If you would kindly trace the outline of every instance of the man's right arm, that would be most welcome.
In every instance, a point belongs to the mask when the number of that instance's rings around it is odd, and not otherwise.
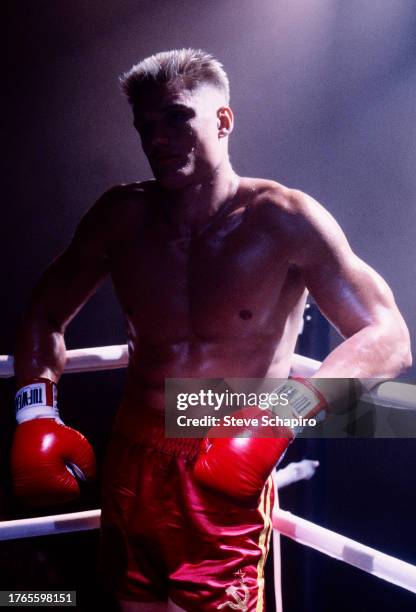
[[[105,194],[85,215],[78,226],[71,243],[63,253],[55,259],[43,274],[34,289],[17,338],[14,360],[15,375],[18,387],[35,378],[47,378],[56,383],[62,373],[66,359],[64,333],[68,324],[96,290],[109,271],[109,247],[111,214],[117,197],[118,188],[114,188]]]
[[[111,211],[117,195],[114,189],[106,194],[92,207],[81,221],[69,246],[49,267],[36,285],[19,334],[15,354],[15,370],[18,391],[16,397],[16,418],[18,423],[14,435],[11,454],[11,471],[15,496],[30,505],[54,505],[76,499],[80,492],[78,480],[91,480],[95,474],[95,459],[92,447],[81,433],[65,425],[60,418],[56,401],[56,384],[64,368],[66,357],[64,334],[67,325],[88,299],[109,271],[109,234]]]

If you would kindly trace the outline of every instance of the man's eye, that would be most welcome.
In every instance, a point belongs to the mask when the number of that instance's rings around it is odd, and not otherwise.
[[[168,122],[174,125],[179,125],[186,122],[187,120],[187,114],[181,111],[175,111],[168,113],[167,118]]]

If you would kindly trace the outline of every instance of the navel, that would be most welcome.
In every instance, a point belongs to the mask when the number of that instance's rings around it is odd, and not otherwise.
[[[248,320],[252,318],[253,314],[250,310],[246,309],[242,309],[239,313],[239,317],[244,320]]]

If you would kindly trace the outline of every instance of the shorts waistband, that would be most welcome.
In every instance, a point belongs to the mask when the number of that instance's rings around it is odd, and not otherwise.
[[[168,438],[165,434],[165,423],[163,414],[144,411],[140,416],[135,414],[133,419],[116,418],[113,433],[121,436],[130,442],[160,453],[179,456],[185,456],[189,458],[193,458],[197,456],[201,443],[201,438]]]

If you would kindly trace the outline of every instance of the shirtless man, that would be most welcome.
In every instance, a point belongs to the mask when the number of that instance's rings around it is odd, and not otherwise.
[[[238,177],[228,156],[228,141],[233,125],[227,77],[220,64],[208,54],[190,49],[158,54],[141,62],[122,78],[123,88],[133,108],[134,124],[156,180],[116,187],[105,193],[83,218],[69,247],[49,266],[36,287],[19,335],[15,356],[15,373],[20,390],[17,396],[18,422],[12,454],[16,494],[35,503],[65,500],[77,493],[77,477],[94,473],[91,449],[81,434],[62,425],[52,396],[65,364],[64,329],[109,273],[126,319],[129,353],[127,380],[104,471],[102,550],[106,580],[125,611],[185,610],[199,612],[221,609],[264,610],[263,569],[270,535],[271,489],[268,477],[281,452],[276,446],[265,473],[253,476],[258,492],[255,504],[242,504],[227,493],[227,484],[236,491],[245,481],[244,466],[263,462],[267,440],[251,440],[242,457],[221,447],[215,461],[224,480],[218,483],[201,467],[200,440],[164,438],[164,378],[264,377],[273,361],[275,376],[287,378],[308,290],[324,314],[346,339],[323,362],[317,377],[394,377],[411,363],[408,331],[385,281],[352,252],[343,233],[329,213],[308,195],[269,180]],[[54,449],[56,466],[44,459],[46,437]]]

